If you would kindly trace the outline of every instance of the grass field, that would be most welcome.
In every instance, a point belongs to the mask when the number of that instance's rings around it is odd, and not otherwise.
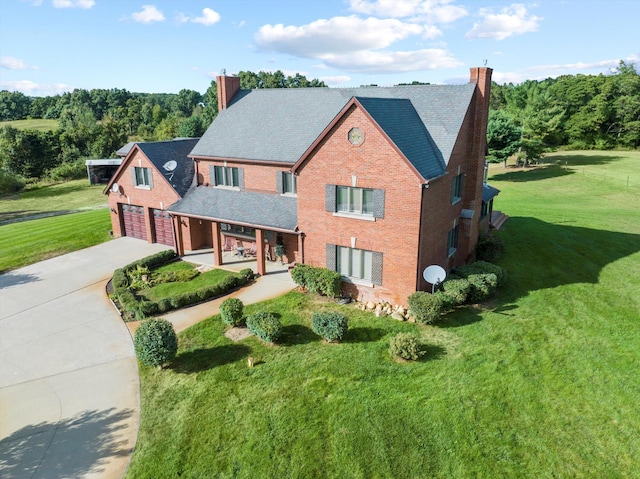
[[[49,185],[35,185],[18,194],[0,197],[0,225],[36,215],[74,211],[80,209],[88,209],[107,206],[107,198],[103,193],[104,185],[89,185],[88,180],[84,179]]]
[[[509,271],[508,285],[488,304],[451,313],[436,326],[423,327],[374,316],[342,305],[315,302],[296,292],[247,310],[265,309],[280,315],[286,330],[280,346],[266,346],[253,337],[235,344],[223,336],[224,326],[215,316],[181,333],[179,355],[168,370],[142,368],[142,419],[138,442],[127,477],[342,478],[593,477],[620,478],[639,477],[640,451],[640,236],[640,195],[638,191],[588,173],[605,162],[610,175],[623,178],[634,173],[636,153],[600,152],[596,164],[586,162],[584,153],[564,153],[559,161],[525,170],[492,165],[490,184],[502,189],[494,206],[511,216],[501,233],[506,251],[499,263]],[[310,315],[319,308],[343,309],[350,317],[350,330],[342,345],[325,345],[310,331]],[[388,338],[400,331],[417,331],[428,345],[428,355],[417,363],[396,363],[387,354]],[[258,366],[247,368],[246,357],[253,356]]]
[[[106,204],[106,198],[102,193],[103,186],[89,186],[86,179],[45,186],[36,185],[17,195],[5,196],[0,199],[0,272],[1,273],[45,259],[94,245],[109,240],[108,232],[111,228],[110,214]],[[45,215],[61,215],[61,216],[42,217]],[[64,214],[79,210],[79,213]],[[28,218],[39,218],[27,221]]]
[[[0,226],[0,273],[14,269],[46,259],[95,245],[109,240],[109,231],[111,227],[110,214],[109,209],[102,209],[94,210],[9,224]]]
[[[22,130],[31,129],[29,130],[48,131],[53,131],[57,129],[59,125],[59,120],[51,119],[28,119],[24,120],[4,121],[0,122],[0,127],[5,126],[11,126],[14,128]]]

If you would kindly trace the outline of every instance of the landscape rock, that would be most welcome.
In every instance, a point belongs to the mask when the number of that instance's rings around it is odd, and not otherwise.
[[[391,317],[399,321],[405,321],[405,317],[397,311],[396,311],[392,313]]]

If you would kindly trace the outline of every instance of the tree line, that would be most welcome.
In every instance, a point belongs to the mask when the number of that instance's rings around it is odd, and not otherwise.
[[[217,85],[213,80],[203,95],[196,90],[184,89],[175,94],[132,93],[124,89],[77,89],[60,95],[41,97],[30,97],[19,92],[0,91],[0,121],[31,119],[59,119],[57,130],[48,132],[15,128],[9,125],[0,127],[0,172],[31,178],[41,178],[53,169],[73,164],[76,168],[65,168],[84,175],[84,159],[114,157],[116,151],[128,141],[155,141],[172,139],[178,137],[200,137],[218,114]],[[316,79],[309,80],[303,75],[286,76],[279,70],[275,72],[258,72],[240,71],[241,89],[274,88],[325,87],[324,83]]]
[[[573,149],[640,149],[640,77],[634,64],[621,61],[617,69],[610,74],[590,75],[567,75],[540,81],[526,81],[518,85],[492,83],[488,131],[489,161],[500,162],[517,153],[518,160],[525,163],[539,160],[545,152],[560,148]]]

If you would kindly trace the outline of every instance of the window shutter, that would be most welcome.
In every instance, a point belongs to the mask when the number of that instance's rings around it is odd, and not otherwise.
[[[153,172],[151,168],[148,168],[147,170],[148,172],[149,189],[153,189]]]
[[[132,177],[132,184],[135,186],[137,186],[136,171],[135,167],[131,167]]]
[[[215,174],[215,166],[211,165],[209,167],[209,184],[214,186],[216,185]]]
[[[385,191],[381,189],[373,189],[373,216],[376,218],[384,218],[385,195]]]
[[[276,180],[277,192],[281,194],[285,193],[284,192],[284,185],[283,176],[284,176],[283,172],[278,171],[277,173],[276,171]]]
[[[336,185],[326,184],[326,207],[325,211],[330,212],[336,212]]]
[[[382,286],[382,279],[383,257],[383,253],[379,252],[372,252],[372,284]]]
[[[326,268],[333,271],[336,271],[336,245],[332,244],[326,244]]]
[[[244,169],[242,168],[238,168],[238,185],[240,189],[244,189]]]

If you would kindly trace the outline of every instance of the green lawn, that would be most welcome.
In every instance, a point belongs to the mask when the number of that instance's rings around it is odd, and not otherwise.
[[[0,225],[15,220],[45,213],[59,213],[91,208],[106,207],[107,199],[103,193],[104,185],[89,185],[88,180],[84,179],[48,185],[35,185],[18,194],[0,197]]]
[[[28,129],[32,130],[45,131],[53,131],[57,129],[59,125],[59,120],[51,119],[28,119],[24,120],[4,121],[0,122],[0,127],[5,126],[11,126],[14,128],[24,130]]]
[[[235,344],[222,335],[224,328],[218,316],[209,319],[180,334],[180,353],[169,370],[142,368],[142,420],[137,446],[127,477],[347,478],[588,477],[618,478],[637,477],[640,460],[640,239],[640,194],[636,190],[588,173],[602,164],[585,164],[584,153],[562,153],[566,160],[528,170],[492,166],[490,183],[502,190],[494,205],[511,217],[500,234],[506,245],[500,264],[509,270],[509,283],[489,304],[452,313],[434,327],[422,327],[364,313],[347,306],[315,302],[296,292],[247,310],[265,309],[280,314],[286,330],[280,346],[265,346],[253,337]],[[310,317],[314,309],[340,308],[350,315],[350,330],[343,344],[325,345],[310,331]],[[395,363],[387,354],[389,336],[401,331],[418,331],[429,346],[428,355],[417,363]],[[598,152],[612,176],[634,175],[636,153]],[[256,358],[257,367],[246,367],[247,356]]]
[[[108,233],[111,228],[110,214],[109,210],[105,208],[83,212],[20,222],[0,226],[0,274],[4,272],[34,263],[49,258],[81,249],[107,241],[109,237]]]

